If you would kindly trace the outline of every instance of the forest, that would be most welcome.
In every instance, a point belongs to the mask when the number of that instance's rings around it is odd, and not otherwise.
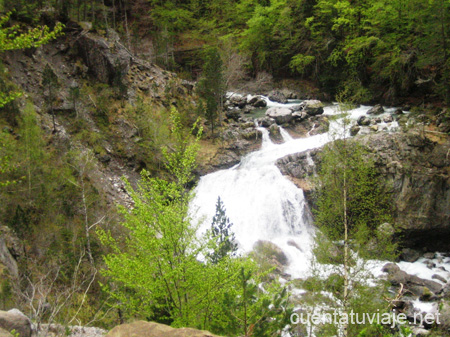
[[[242,76],[256,77],[259,73],[267,72],[277,78],[299,78],[309,81],[332,97],[338,92],[344,92],[347,97],[357,102],[383,101],[389,103],[410,99],[415,105],[426,101],[448,102],[450,76],[449,53],[450,3],[444,0],[396,0],[392,1],[370,0],[341,1],[335,0],[289,0],[259,1],[253,0],[231,1],[171,1],[118,0],[100,1],[5,1],[3,10],[13,10],[16,17],[30,22],[40,20],[33,14],[38,10],[52,7],[54,12],[42,12],[66,20],[91,21],[98,29],[115,28],[132,41],[148,35],[153,40],[152,52],[153,58],[170,69],[188,70],[189,76],[195,76],[199,69],[198,52],[206,46],[218,46],[231,62],[244,70]],[[188,59],[181,57],[181,64],[177,63],[176,53],[194,51]],[[140,50],[139,44],[132,43],[136,50]]]
[[[450,325],[450,257],[445,239],[450,232],[448,221],[450,102],[450,0],[0,0],[0,337],[5,309],[18,308],[30,318],[30,331],[10,329],[6,337],[31,337],[31,325],[40,336],[75,336],[75,326],[99,328],[82,336],[101,337],[110,329],[134,322],[200,329],[224,336],[337,336],[368,337],[445,336]],[[417,303],[441,311],[447,319],[441,327],[434,321],[427,326],[340,323],[294,326],[290,315],[307,310],[358,312],[408,313],[410,319]],[[246,251],[233,216],[242,194],[256,196],[261,208],[277,210],[278,200],[282,206],[276,224],[289,222],[285,247],[260,238]],[[244,172],[252,183],[230,196],[228,186],[239,183],[239,176],[202,188],[225,194],[208,198],[212,219],[196,218],[191,211],[204,176],[227,171]],[[297,276],[292,256],[285,252],[297,249],[310,259],[312,274]],[[374,287],[368,274],[373,260],[383,261],[385,277]],[[267,175],[281,192],[279,200],[269,199],[272,193],[259,186]],[[397,266],[408,261],[432,270],[418,276]],[[271,101],[270,94],[283,92],[296,95],[282,102]],[[288,148],[299,139],[316,141],[299,151]],[[261,224],[248,236],[277,235]],[[287,116],[268,115],[269,109],[283,109]],[[245,171],[258,154],[265,160]],[[315,238],[298,243],[291,234]],[[250,225],[259,221],[260,217],[245,218]],[[276,161],[270,152],[280,147]],[[319,135],[331,135],[326,143]],[[271,203],[259,198],[259,190]],[[333,134],[339,126],[343,134]]]

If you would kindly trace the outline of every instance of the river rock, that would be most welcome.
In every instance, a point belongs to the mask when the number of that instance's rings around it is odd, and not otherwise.
[[[104,337],[132,337],[136,336],[143,337],[216,337],[218,336],[206,331],[193,329],[191,328],[180,328],[176,329],[166,325],[152,322],[137,321],[132,323],[124,324],[117,326],[107,333]]]
[[[384,113],[385,110],[384,109],[382,106],[383,105],[378,104],[376,105],[370,109],[368,109],[370,110],[366,113],[370,115],[371,114],[375,114],[375,115]]]
[[[238,121],[241,116],[241,112],[238,110],[234,108],[235,109],[231,108],[233,109],[228,109],[225,113],[226,118],[230,120]]]
[[[307,101],[303,101],[300,105],[302,106],[302,111],[305,111],[308,115],[313,116],[323,114],[324,110],[324,106],[322,102],[318,100],[305,100]]]
[[[283,93],[279,91],[275,90],[271,92],[270,92],[268,96],[269,100],[273,101],[274,102],[282,103],[283,104],[287,103],[287,99]]]
[[[414,262],[418,260],[421,256],[421,254],[417,251],[413,249],[407,248],[406,248],[402,250],[400,257],[403,261],[410,262]]]
[[[353,125],[350,129],[350,134],[351,136],[355,136],[360,130],[361,129],[360,126],[356,125]]]
[[[368,117],[364,115],[360,116],[357,120],[357,124],[361,126],[369,126],[371,122],[371,119]]]
[[[261,117],[263,118],[259,118],[255,121],[257,122],[259,126],[266,127],[266,128],[270,126],[275,123],[275,120],[273,118],[267,117]]]
[[[238,95],[232,95],[229,99],[230,103],[236,107],[237,107],[240,109],[244,108],[245,107],[247,103],[247,99],[245,97]]]
[[[256,108],[262,108],[267,106],[267,102],[260,96],[251,96],[247,101],[248,104]]]
[[[269,241],[262,240],[258,240],[253,247],[253,251],[261,258],[267,260],[273,260],[280,265],[285,266],[288,264],[288,259],[284,252],[275,244]]]
[[[0,327],[6,330],[11,332],[13,329],[17,332],[20,337],[30,337],[32,332],[31,323],[28,317],[25,316],[22,312],[17,309],[12,309],[8,311],[0,311]]]
[[[269,108],[266,112],[266,116],[275,119],[276,123],[278,124],[282,124],[290,122],[293,118],[291,109],[283,107],[271,107],[273,108]]]
[[[278,125],[274,124],[273,124],[269,127],[268,132],[269,130],[269,136],[273,143],[279,144],[283,143],[283,138],[281,135],[280,128]]]
[[[391,123],[393,120],[393,119],[392,115],[386,115],[385,117],[384,115],[383,122],[387,123]]]
[[[441,283],[447,283],[447,280],[445,278],[438,274],[433,274],[432,276],[432,280],[433,279],[443,282]]]

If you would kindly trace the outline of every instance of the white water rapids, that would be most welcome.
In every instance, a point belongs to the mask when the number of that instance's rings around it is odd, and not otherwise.
[[[194,220],[202,222],[200,232],[210,228],[212,218],[216,210],[215,205],[219,196],[225,205],[226,213],[233,225],[232,230],[235,234],[241,250],[245,252],[251,251],[256,241],[263,240],[272,242],[282,249],[288,258],[289,264],[286,270],[293,278],[305,277],[310,266],[311,253],[314,231],[311,215],[305,200],[303,191],[297,187],[281,173],[275,164],[276,160],[290,154],[320,147],[331,140],[330,133],[322,134],[299,139],[292,139],[286,131],[282,129],[281,133],[284,139],[284,144],[275,144],[271,142],[266,129],[260,128],[263,134],[263,141],[261,149],[244,157],[239,164],[229,169],[220,171],[203,176],[195,190],[195,196],[189,207]],[[364,114],[371,108],[367,106],[362,106],[349,112],[349,118],[355,119]],[[337,105],[325,108],[325,114],[330,115],[338,113]],[[339,120],[331,123],[330,132],[338,131],[341,127]]]

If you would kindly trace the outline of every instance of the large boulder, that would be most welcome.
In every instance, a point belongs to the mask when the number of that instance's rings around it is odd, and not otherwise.
[[[218,336],[206,331],[193,329],[191,328],[180,328],[176,329],[166,325],[152,322],[138,321],[132,323],[124,324],[117,326],[107,333],[104,337],[216,337]]]
[[[324,110],[324,106],[322,102],[318,100],[305,100],[300,104],[302,107],[302,111],[306,112],[308,115],[313,116],[323,114]]]
[[[280,128],[278,125],[274,124],[273,124],[269,127],[268,132],[269,130],[269,136],[273,143],[279,144],[283,143],[283,138],[281,134]]]
[[[287,103],[287,99],[285,95],[282,92],[275,90],[270,93],[269,93],[268,97],[271,101],[280,103],[284,104]]]
[[[417,251],[413,249],[407,248],[406,248],[402,250],[400,257],[403,261],[410,262],[414,262],[418,260],[421,256],[421,254]]]
[[[269,108],[266,112],[266,116],[275,119],[276,123],[279,124],[284,124],[289,122],[293,119],[292,110],[288,108],[282,107],[271,107],[273,108]]]
[[[80,35],[75,44],[79,55],[84,61],[88,67],[90,73],[94,75],[100,82],[112,85],[121,77],[128,73],[128,71],[134,58],[132,54],[119,42],[117,34],[115,34],[110,29],[109,39],[98,36],[90,33],[82,34]]]
[[[264,260],[271,261],[278,265],[285,266],[288,264],[288,259],[287,257],[280,247],[273,243],[269,241],[259,240],[254,244],[253,249],[254,253],[260,258]]]
[[[247,103],[247,99],[245,97],[238,95],[232,95],[229,99],[230,103],[236,107],[237,107],[240,109],[244,108],[245,107]]]
[[[370,110],[366,113],[370,115],[371,114],[375,114],[375,115],[384,113],[385,111],[383,107],[379,104],[376,105],[370,109],[368,109]]]
[[[360,126],[369,126],[371,122],[371,119],[368,117],[364,115],[360,116],[357,120],[357,124]]]
[[[10,332],[14,330],[20,337],[30,337],[32,333],[31,321],[21,312],[17,309],[12,309],[8,311],[0,311],[0,328],[1,328]]]
[[[260,96],[252,96],[247,99],[247,103],[252,106],[256,108],[262,108],[267,106],[267,102]]]

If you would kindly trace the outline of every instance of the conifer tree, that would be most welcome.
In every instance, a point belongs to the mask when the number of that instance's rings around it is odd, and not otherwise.
[[[213,252],[208,255],[214,265],[215,264],[222,259],[227,256],[235,256],[238,247],[235,238],[235,234],[231,230],[232,224],[229,219],[226,215],[226,210],[223,203],[219,196],[216,205],[216,213],[213,218],[211,226],[212,232],[212,237],[216,245]]]
[[[223,74],[223,64],[218,51],[217,48],[209,48],[205,54],[205,63],[204,63],[202,76],[197,86],[198,93],[205,105],[205,115],[211,126],[211,133],[214,137],[214,131],[218,119],[219,125],[222,121],[223,99],[225,92],[225,82]]]

